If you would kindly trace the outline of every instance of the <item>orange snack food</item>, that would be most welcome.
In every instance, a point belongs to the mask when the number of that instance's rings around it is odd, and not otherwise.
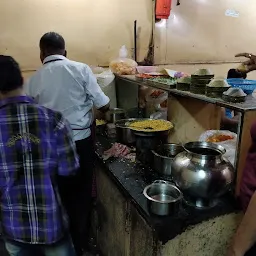
[[[167,108],[167,100],[166,100],[160,104],[161,108]]]
[[[152,78],[152,76],[148,74],[139,74],[135,76],[138,78],[147,79]]]
[[[230,135],[219,134],[215,134],[217,135],[214,135],[208,138],[207,141],[208,142],[216,142],[214,143],[218,142],[222,142],[227,140],[231,140],[235,138],[234,137]]]
[[[154,90],[156,91],[152,92],[150,96],[153,98],[157,98],[158,97],[165,92],[158,90]]]

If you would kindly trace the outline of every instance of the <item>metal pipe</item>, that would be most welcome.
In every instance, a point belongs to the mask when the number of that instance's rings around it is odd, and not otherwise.
[[[135,20],[134,23],[134,59],[137,63],[137,20]]]

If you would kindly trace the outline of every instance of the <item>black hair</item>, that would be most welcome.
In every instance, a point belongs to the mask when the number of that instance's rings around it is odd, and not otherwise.
[[[241,78],[245,79],[247,78],[247,74],[244,72],[242,72],[236,69],[231,69],[228,71],[227,78],[227,79],[236,78]]]
[[[11,56],[0,55],[0,92],[5,93],[7,93],[13,90],[15,90],[22,87],[23,83],[23,79],[19,65]]]
[[[65,41],[63,37],[59,34],[55,32],[48,32],[41,37],[39,45],[41,50],[46,51],[49,53],[54,53],[56,52],[65,50]]]

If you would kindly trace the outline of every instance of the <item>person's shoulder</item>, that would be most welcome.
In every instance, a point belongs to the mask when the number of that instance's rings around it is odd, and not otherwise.
[[[86,71],[90,70],[90,68],[87,64],[80,62],[72,60],[69,60],[69,58],[67,63],[71,66],[75,67],[80,70]]]

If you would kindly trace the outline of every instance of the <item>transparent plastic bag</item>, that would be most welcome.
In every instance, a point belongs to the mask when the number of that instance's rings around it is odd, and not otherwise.
[[[161,92],[158,90],[154,90],[152,91],[146,95],[146,116],[149,117],[153,114],[153,113],[158,112],[162,110],[160,104],[164,102],[168,99],[168,93],[166,92],[162,92],[162,90],[160,95],[159,93]]]
[[[211,137],[215,135],[226,135],[231,136],[234,138],[232,139],[220,142],[213,142],[215,143],[222,146],[226,149],[226,153],[224,155],[232,164],[234,167],[235,161],[236,149],[237,139],[237,135],[234,133],[229,131],[223,130],[209,130],[205,132],[199,137],[199,141],[203,141],[205,142]]]
[[[124,44],[119,51],[119,58],[115,59],[116,60],[111,61],[109,66],[111,70],[114,74],[121,75],[135,75],[136,73],[136,68],[138,65],[134,60],[127,58],[128,54],[127,48]]]
[[[156,97],[157,96],[153,96],[154,93],[160,91],[158,90],[154,90],[150,92],[146,95],[146,102],[154,105],[158,105],[162,103],[168,99],[168,94],[167,92],[163,92]]]
[[[149,93],[150,95],[154,89],[153,89],[150,87],[144,86],[140,86],[139,91],[139,107],[141,108],[145,108],[146,106],[146,97]]]
[[[167,120],[167,108],[166,110],[162,110],[154,113],[150,115],[150,118],[154,119],[158,119]]]
[[[95,73],[95,75],[98,74],[102,74],[100,73],[104,72],[104,68],[96,66],[90,66],[91,69],[94,75]]]
[[[95,75],[97,79],[97,81],[101,88],[104,88],[109,85],[113,82],[115,77],[111,70],[106,70],[99,74],[95,74]]]

